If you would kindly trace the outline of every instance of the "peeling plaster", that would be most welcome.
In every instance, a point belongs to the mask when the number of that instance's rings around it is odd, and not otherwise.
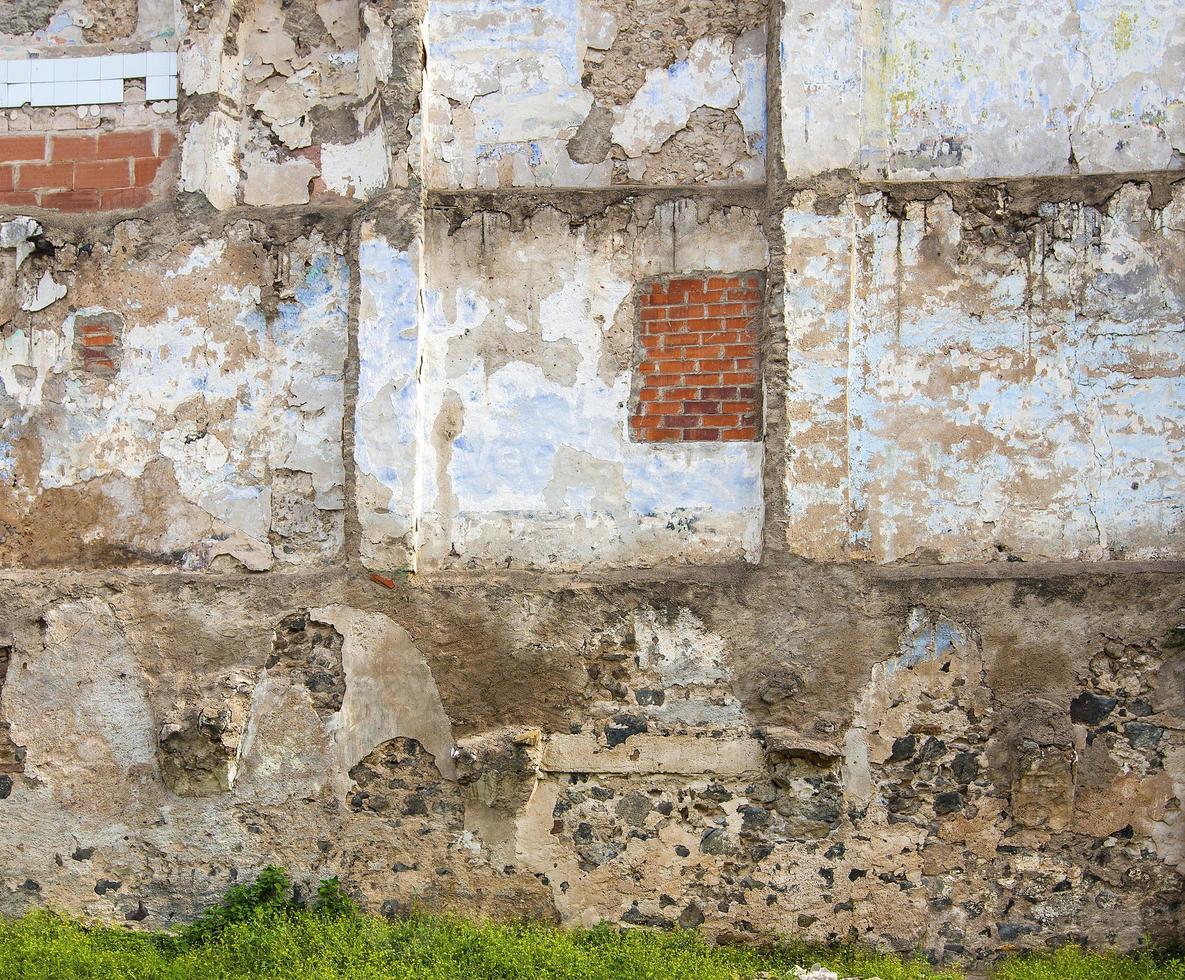
[[[562,567],[577,562],[655,561],[673,557],[692,562],[725,556],[755,558],[761,518],[759,466],[761,447],[753,444],[640,445],[626,439],[626,416],[630,391],[629,356],[605,375],[606,340],[622,317],[632,333],[632,288],[641,264],[663,261],[663,251],[645,249],[651,235],[675,234],[677,260],[691,268],[735,271],[730,250],[764,254],[764,243],[746,228],[744,212],[733,212],[732,235],[721,253],[691,210],[667,205],[635,233],[642,250],[636,259],[617,250],[608,228],[574,227],[559,213],[544,209],[529,220],[527,232],[515,233],[499,215],[480,215],[453,235],[442,218],[429,218],[425,250],[428,281],[420,347],[419,409],[425,430],[443,435],[418,442],[421,561],[436,566],[455,553],[482,561]],[[498,351],[520,332],[522,323],[540,331],[541,345],[529,360],[502,361]],[[577,351],[575,383],[549,376],[553,356],[572,347]],[[556,483],[569,450],[595,459],[597,465],[567,470],[571,484]],[[462,343],[478,356],[453,353]]]
[[[35,483],[18,486],[13,496],[23,509],[36,505],[39,495],[92,486],[118,510],[135,505],[122,495],[157,462],[166,460],[179,502],[197,509],[135,542],[136,527],[99,521],[84,531],[90,544],[109,538],[146,555],[183,552],[185,565],[203,567],[225,552],[253,569],[270,567],[273,561],[307,561],[335,553],[340,544],[340,527],[300,556],[279,540],[273,546],[270,468],[306,472],[310,478],[310,506],[328,513],[331,527],[342,508],[343,465],[340,457],[347,276],[341,257],[324,254],[325,241],[316,235],[292,251],[293,292],[270,320],[260,311],[260,285],[239,279],[232,264],[244,254],[220,241],[177,254],[159,266],[128,271],[133,280],[167,280],[178,302],[146,311],[134,287],[114,307],[83,305],[59,323],[16,330],[4,339],[0,376],[14,412],[5,423],[5,437],[13,441],[35,436],[40,449]],[[103,381],[78,369],[75,334],[78,317],[110,312],[123,319],[120,360],[114,377]],[[184,298],[213,275],[225,278],[212,303],[204,297],[188,306]]]
[[[889,215],[882,195],[866,195],[855,204],[854,266],[818,262],[810,256],[837,250],[852,221],[851,201],[837,218],[787,211],[787,321],[790,343],[812,359],[797,359],[791,374],[791,454],[786,475],[791,539],[804,555],[863,556],[877,561],[934,560],[1161,558],[1180,556],[1182,477],[1180,470],[1182,395],[1179,330],[1185,299],[1173,281],[1185,241],[1178,230],[1182,192],[1157,216],[1148,210],[1147,190],[1128,184],[1103,211],[1080,205],[1046,206],[1034,233],[1015,244],[976,245],[948,198],[909,205],[902,220]],[[853,290],[850,311],[841,304],[850,278]],[[847,543],[841,543],[841,518],[848,525]]]
[[[685,56],[650,70],[630,99],[599,107],[585,82],[586,73],[595,76],[605,52],[622,41],[617,16],[586,0],[565,0],[545,5],[519,0],[475,4],[470,0],[444,0],[431,4],[427,32],[429,53],[425,119],[426,177],[431,186],[453,188],[518,186],[601,187],[616,183],[669,183],[672,175],[662,167],[660,177],[646,177],[647,165],[671,137],[687,129],[697,109],[726,110],[738,123],[739,140],[721,139],[720,155],[731,154],[736,161],[723,178],[706,175],[692,161],[680,163],[679,177],[691,181],[760,182],[763,170],[765,134],[765,32],[755,28],[738,37],[718,35],[697,38]],[[588,120],[611,116],[612,160],[598,153],[588,158],[568,146]],[[718,153],[703,133],[695,133],[700,158]]]

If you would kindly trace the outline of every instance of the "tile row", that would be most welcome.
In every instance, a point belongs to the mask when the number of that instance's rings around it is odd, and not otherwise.
[[[0,108],[17,108],[27,104],[35,107],[106,104],[121,103],[124,97],[124,81],[128,79],[145,79],[145,98],[149,101],[165,101],[177,98],[177,57],[175,52],[140,52],[75,58],[46,58],[0,61]]]

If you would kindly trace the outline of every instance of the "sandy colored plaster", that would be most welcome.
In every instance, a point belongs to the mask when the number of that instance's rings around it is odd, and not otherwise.
[[[454,234],[443,216],[430,216],[425,249],[429,287],[425,299],[419,406],[429,432],[448,404],[453,404],[447,447],[430,438],[418,446],[423,560],[435,566],[457,555],[530,564],[565,565],[577,561],[615,562],[679,556],[692,561],[751,553],[751,536],[759,523],[756,476],[759,447],[748,444],[652,447],[627,441],[624,417],[631,384],[627,365],[605,379],[604,341],[624,304],[632,304],[633,283],[640,268],[733,268],[734,255],[764,254],[764,246],[748,213],[740,209],[696,217],[696,212],[665,205],[635,231],[639,247],[632,255],[618,250],[616,226],[630,217],[627,210],[574,229],[563,215],[549,208],[535,214],[523,232],[514,232],[499,213],[479,213]],[[594,458],[601,465],[555,469],[570,449]],[[723,241],[712,236],[713,222],[733,229]],[[537,333],[542,343],[523,348],[520,337]],[[678,536],[694,527],[693,544],[678,543]],[[584,531],[574,539],[569,530],[574,519]],[[456,510],[442,508],[439,501],[452,499]],[[567,471],[568,485],[555,482]]]
[[[764,764],[764,753],[759,742],[746,738],[725,739],[711,736],[635,736],[618,747],[606,748],[587,736],[570,736],[556,735],[547,740],[540,765],[544,771],[564,773],[583,772],[603,774],[655,774],[739,776],[759,771]]]
[[[425,98],[425,177],[430,186],[445,188],[549,187],[602,187],[617,183],[761,182],[765,145],[765,45],[760,3],[722,10],[682,10],[672,24],[667,10],[650,3],[627,9],[580,0],[548,4],[482,5],[463,0],[431,4],[428,27],[428,83]],[[718,127],[690,126],[697,112],[718,110],[724,115]],[[682,152],[658,154],[673,136],[684,144]],[[702,24],[698,34],[687,36],[691,24]],[[720,159],[719,167],[704,166],[707,159]],[[657,18],[663,29],[645,30]],[[546,39],[524,44],[523,38]]]
[[[792,538],[804,554],[866,556],[878,561],[923,560],[1170,558],[1177,554],[1179,482],[1175,460],[1181,435],[1173,407],[1180,401],[1179,313],[1183,299],[1171,272],[1180,265],[1179,190],[1163,211],[1149,211],[1147,190],[1128,184],[1104,208],[1049,203],[1029,222],[956,213],[948,197],[909,204],[897,218],[879,193],[856,201],[854,239],[830,237],[808,247],[853,257],[851,306],[842,308],[843,264],[819,266],[824,279],[811,282],[809,257],[793,236],[824,219],[788,210],[786,317],[792,344],[807,344],[824,362],[792,359],[788,499]],[[847,470],[847,544],[837,534],[845,465]],[[795,418],[813,419],[803,455],[794,444]],[[796,383],[810,380],[821,399],[800,397]]]
[[[35,515],[63,494],[91,498],[93,525],[55,558],[58,562],[73,549],[115,549],[128,557],[205,568],[224,553],[256,570],[280,562],[322,561],[340,548],[343,473],[340,453],[346,276],[344,264],[320,235],[289,244],[284,272],[275,280],[261,248],[240,230],[230,236],[176,249],[154,264],[100,250],[77,259],[64,277],[75,311],[58,321],[51,306],[4,338],[0,374],[11,409],[2,436],[23,461],[4,503],[17,534],[7,542],[15,561],[29,563],[61,549],[36,546],[26,534],[43,527]],[[115,359],[111,367],[97,372],[83,352],[95,322],[115,336],[99,337]],[[262,289],[277,293],[271,315],[261,309]],[[162,510],[150,520],[140,509],[151,497]],[[117,301],[110,301],[113,280],[122,284]]]

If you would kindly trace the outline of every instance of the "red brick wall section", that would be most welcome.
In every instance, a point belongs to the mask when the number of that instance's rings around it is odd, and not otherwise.
[[[0,133],[0,208],[39,207],[75,212],[100,211],[140,207],[156,197],[175,169],[173,158],[177,143],[175,133],[167,128],[102,132]]]
[[[636,442],[747,441],[758,439],[760,410],[759,361],[759,325],[764,293],[762,276],[756,272],[736,275],[673,279],[648,285],[640,297],[640,317],[637,397],[630,419],[630,434]]]

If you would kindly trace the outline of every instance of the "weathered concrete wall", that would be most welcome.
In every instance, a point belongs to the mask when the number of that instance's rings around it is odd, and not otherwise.
[[[692,582],[546,584],[524,580],[423,584],[391,593],[340,572],[250,578],[104,575],[6,576],[2,607],[8,668],[2,696],[9,759],[0,780],[6,844],[3,908],[10,912],[45,903],[161,925],[271,860],[289,864],[303,881],[336,873],[373,905],[395,910],[412,903],[587,923],[602,918],[659,926],[703,924],[712,934],[743,939],[783,933],[878,940],[953,954],[1081,936],[1127,945],[1180,930],[1183,681],[1179,584],[1158,576],[1080,576],[1001,582],[869,580],[842,570],[805,569],[750,578],[721,573]]]
[[[7,108],[8,134],[146,124],[180,135],[180,158],[149,202],[86,217],[0,200],[0,489],[0,913],[49,905],[154,927],[181,919],[267,863],[287,864],[304,886],[334,874],[373,909],[432,907],[587,924],[601,919],[755,941],[786,934],[875,941],[949,958],[1081,938],[1123,946],[1181,935],[1185,781],[1185,381],[1185,180],[1181,180],[1181,18],[1170,5],[872,4],[321,0],[96,5],[69,1],[0,20],[3,58],[177,50],[179,98],[96,108]],[[724,409],[731,390],[756,432]],[[666,429],[638,424],[659,404]],[[745,283],[736,303],[712,284]]]
[[[904,180],[1042,176],[1148,171],[1179,167],[1185,148],[1185,109],[1180,80],[1185,48],[1185,15],[1172,0],[1075,2],[878,2],[788,0],[781,30],[783,137],[787,173],[795,176],[857,166],[864,177]]]
[[[639,206],[624,202],[581,218],[547,203],[527,211],[516,226],[515,216],[442,203],[429,212],[419,259],[369,235],[363,243],[359,430],[356,443],[362,487],[375,496],[361,502],[365,555],[399,568],[415,560],[420,567],[473,563],[561,568],[757,558],[762,520],[760,444],[660,445],[631,442],[627,428],[639,297],[636,284],[652,278],[696,271],[762,270],[769,263],[759,207],[724,206],[678,198]],[[409,301],[418,269],[424,274],[421,321]],[[414,526],[416,554],[403,559]]]
[[[342,546],[343,470],[341,442],[349,274],[339,246],[319,229],[285,244],[281,255],[256,239],[245,221],[194,241],[177,241],[176,225],[155,234],[143,222],[127,222],[106,242],[66,245],[25,259],[20,272],[39,284],[38,295],[70,297],[29,313],[20,311],[5,333],[0,355],[5,420],[0,455],[5,564],[19,566],[160,562],[188,567],[216,567],[224,554],[235,568],[269,569],[275,563],[321,563],[338,558]],[[87,358],[86,324],[105,328],[102,363]],[[26,246],[29,228],[16,221],[3,226],[17,241],[11,252]]]
[[[659,0],[557,0],[551,2],[440,0],[430,3],[426,32],[429,54],[423,119],[425,142],[424,180],[433,188],[604,187],[613,184],[761,183],[764,177],[767,13],[763,0],[717,3],[712,0],[694,0],[674,7]]]
[[[1028,213],[1000,199],[987,209],[957,191],[907,203],[878,191],[822,203],[811,190],[797,195],[783,217],[788,370],[787,497],[789,542],[797,553],[816,558],[864,557],[884,562],[1182,557],[1185,495],[1184,293],[1179,272],[1185,265],[1185,184],[1177,183],[1153,208],[1148,185],[1126,183],[1101,205],[1041,200]]]

